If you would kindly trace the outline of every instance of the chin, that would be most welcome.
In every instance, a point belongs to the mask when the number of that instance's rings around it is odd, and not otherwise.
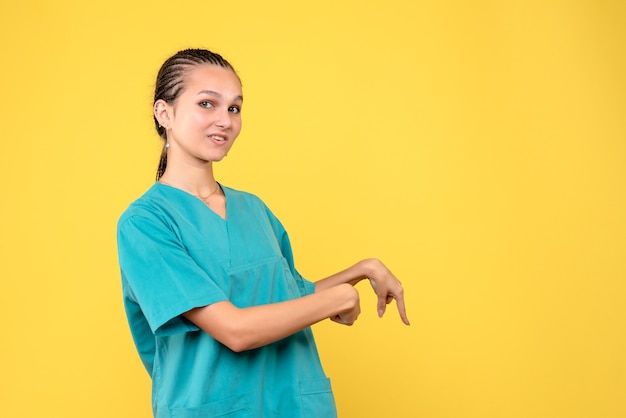
[[[219,162],[223,160],[226,155],[221,155],[217,156],[209,156],[209,157],[205,159],[207,162]]]

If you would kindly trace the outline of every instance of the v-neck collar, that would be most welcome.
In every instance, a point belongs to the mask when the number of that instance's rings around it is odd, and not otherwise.
[[[178,191],[192,199],[194,201],[201,205],[213,215],[225,222],[229,219],[228,202],[229,200],[227,194],[227,188],[222,186],[218,181],[217,183],[223,192],[225,199],[225,217],[223,217],[215,211],[201,199],[197,196],[182,189],[174,186],[157,181],[158,187],[165,187],[174,190]]]

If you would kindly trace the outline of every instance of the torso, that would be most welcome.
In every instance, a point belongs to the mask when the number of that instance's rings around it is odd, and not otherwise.
[[[225,195],[221,189],[218,193],[216,193],[204,202],[209,208],[223,219],[227,219],[226,212],[226,202]]]

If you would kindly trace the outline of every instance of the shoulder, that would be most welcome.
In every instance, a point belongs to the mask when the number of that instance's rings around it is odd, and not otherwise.
[[[162,218],[167,213],[165,208],[167,200],[163,197],[163,191],[158,187],[158,183],[155,183],[142,195],[132,202],[124,211],[119,218],[118,223],[118,227],[119,227],[131,219],[135,218],[154,219]]]
[[[234,189],[221,185],[228,198],[228,205],[237,206],[244,210],[251,210],[259,216],[269,220],[276,229],[281,229],[282,226],[278,218],[265,202],[257,195],[249,192]]]
[[[256,195],[250,192],[237,189],[224,185],[220,183],[220,185],[224,191],[229,197],[234,198],[245,200],[254,201],[258,201],[262,202],[260,198]]]
[[[260,208],[264,210],[269,210],[267,206],[261,198],[254,194],[250,192],[244,191],[221,185],[221,186],[228,198],[230,203],[236,202],[240,204],[245,204],[249,206],[254,206]]]
[[[262,220],[270,225],[276,235],[282,235],[285,231],[284,227],[278,217],[260,197],[252,193],[238,190],[222,186],[228,197],[228,205],[237,206],[240,210],[252,212],[258,219]]]

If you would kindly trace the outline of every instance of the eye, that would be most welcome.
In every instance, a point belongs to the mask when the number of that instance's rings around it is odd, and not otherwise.
[[[202,101],[198,104],[202,107],[205,108],[209,108],[213,107],[213,104],[209,101]]]
[[[230,106],[228,109],[229,112],[235,114],[239,114],[241,112],[241,108],[238,106]]]

